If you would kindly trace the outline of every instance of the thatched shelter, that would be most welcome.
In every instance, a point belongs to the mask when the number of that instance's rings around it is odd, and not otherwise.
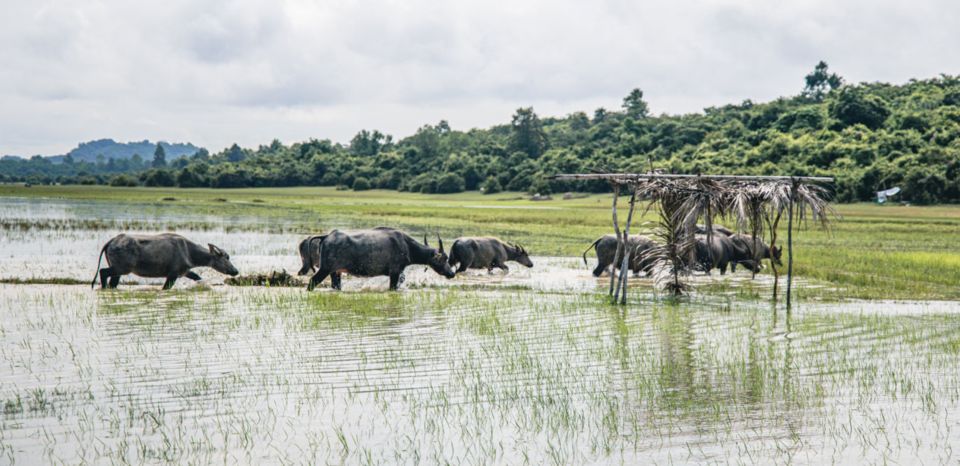
[[[724,218],[734,221],[739,230],[749,232],[756,243],[768,233],[771,249],[777,244],[779,224],[785,215],[787,222],[787,278],[786,305],[791,306],[793,259],[793,225],[811,219],[826,227],[833,211],[828,202],[828,191],[825,186],[834,180],[829,177],[782,176],[691,175],[652,173],[592,173],[588,174],[558,174],[553,178],[563,180],[605,180],[611,183],[613,190],[612,220],[618,241],[617,257],[621,256],[628,238],[636,202],[646,202],[646,211],[655,209],[658,213],[658,228],[656,234],[661,242],[659,246],[643,253],[658,264],[662,273],[659,280],[664,288],[675,295],[684,294],[689,287],[681,277],[690,274],[696,247],[695,230],[697,223],[703,223],[709,243],[715,219]],[[614,303],[626,304],[628,254],[622,254],[623,261],[619,274],[611,273],[610,295]],[[626,224],[621,232],[617,209],[619,197],[629,191],[630,198]],[[773,295],[776,300],[779,281],[779,270],[773,265],[775,277]]]

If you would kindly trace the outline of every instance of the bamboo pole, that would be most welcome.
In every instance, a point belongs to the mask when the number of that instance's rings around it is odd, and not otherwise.
[[[770,247],[772,252],[776,245],[777,244],[778,236],[777,232],[782,213],[780,210],[776,215],[772,221],[767,216],[767,225],[771,235]],[[773,295],[773,301],[776,302],[778,298],[779,282],[780,271],[775,261],[771,260],[771,268],[774,274]]]
[[[619,194],[620,186],[618,183],[614,183],[614,192],[612,210],[612,217],[614,229],[618,241],[617,248],[617,252],[614,257],[614,261],[611,265],[610,276],[610,285],[608,295],[615,298],[614,296],[615,270],[615,263],[617,255],[621,252],[623,246],[619,228],[617,210],[617,203]]]
[[[592,173],[590,174],[557,174],[552,176],[552,179],[561,180],[595,180],[599,179],[624,182],[654,179],[678,179],[699,178],[715,180],[767,181],[798,181],[821,182],[834,182],[834,177],[788,176],[758,176],[736,175],[707,175],[685,174],[613,173]]]
[[[629,243],[629,232],[635,205],[637,193],[634,188],[629,204],[629,210],[625,228],[623,235],[623,240],[624,248],[620,271],[620,278],[618,286],[621,295],[620,304],[625,305],[626,303],[628,277],[629,261],[632,257],[632,251],[627,250]],[[617,293],[614,296],[614,303],[617,299]]]
[[[792,276],[793,255],[792,254],[792,231],[794,212],[794,205],[798,181],[794,181],[791,187],[788,209],[788,253],[787,287],[786,290],[786,306],[788,310],[791,308]]]

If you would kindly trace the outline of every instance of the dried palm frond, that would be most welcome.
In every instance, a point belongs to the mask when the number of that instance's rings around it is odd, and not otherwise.
[[[821,186],[817,185],[797,182],[795,190],[795,207],[794,209],[797,220],[802,224],[807,221],[807,211],[811,220],[820,224],[822,228],[827,229],[832,218],[836,218],[837,214],[835,210],[829,203],[828,199],[830,194],[828,190]]]
[[[738,231],[749,231],[753,242],[753,259],[756,264],[760,262],[759,252],[760,254],[759,242],[763,236],[765,228],[766,214],[765,206],[767,203],[769,194],[767,186],[761,183],[753,182],[741,183],[732,190],[729,212],[735,218]],[[756,268],[750,270],[756,275]]]

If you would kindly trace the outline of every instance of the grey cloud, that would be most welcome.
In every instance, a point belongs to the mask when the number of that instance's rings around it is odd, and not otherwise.
[[[799,92],[803,76],[821,58],[849,81],[897,81],[960,72],[960,37],[953,32],[960,18],[960,3],[949,0],[923,0],[907,3],[885,0],[767,2],[762,0],[677,1],[673,2],[614,0],[592,2],[535,0],[434,2],[429,0],[363,1],[170,0],[161,4],[106,0],[83,4],[67,1],[11,2],[0,22],[0,153],[33,153],[53,146],[66,150],[80,138],[183,139],[216,148],[238,142],[253,145],[278,137],[288,142],[316,136],[345,141],[360,128],[377,128],[401,137],[425,123],[446,119],[462,128],[506,122],[515,107],[531,105],[544,114],[619,107],[621,97],[634,87],[643,88],[654,112],[688,112],[749,98],[758,101]]]

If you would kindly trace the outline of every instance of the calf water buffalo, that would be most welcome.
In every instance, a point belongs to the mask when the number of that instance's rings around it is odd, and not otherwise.
[[[315,272],[319,262],[319,244],[327,235],[314,235],[306,238],[299,243],[298,249],[302,262],[302,266],[297,275],[303,276]]]
[[[455,240],[451,248],[448,262],[452,266],[460,265],[455,272],[462,273],[469,268],[478,269],[486,269],[491,272],[493,268],[499,268],[506,272],[509,271],[506,261],[515,261],[529,268],[534,266],[523,246],[507,244],[497,238],[487,237],[463,237]]]
[[[448,263],[448,258],[444,251],[443,244],[438,235],[439,249],[430,248],[425,238],[422,245],[405,233],[394,229],[382,227],[348,233],[337,230],[332,231],[318,242],[318,271],[311,277],[307,289],[312,290],[330,274],[333,289],[340,289],[341,284],[339,274],[344,273],[367,277],[387,275],[390,279],[390,290],[396,290],[401,281],[401,275],[407,266],[415,264],[427,265],[437,273],[449,279],[454,277],[455,273]]]
[[[598,263],[592,273],[598,278],[612,263],[616,271],[622,265],[623,254],[617,254],[617,235],[609,234],[599,238],[590,245],[582,254],[585,265],[587,265],[586,253],[592,248],[596,251]],[[654,261],[650,258],[646,257],[645,252],[657,245],[654,241],[644,236],[636,235],[629,238],[626,245],[627,249],[631,253],[629,257],[629,268],[636,275],[642,271],[648,274],[652,272]]]
[[[752,236],[743,234],[737,234],[730,236],[731,241],[740,249],[746,250],[750,259],[746,261],[732,262],[730,271],[735,272],[737,263],[741,263],[756,272],[759,268],[759,264],[754,264],[755,261],[758,262],[763,259],[768,259],[775,263],[777,266],[781,266],[782,246],[771,248],[761,239],[754,240]]]
[[[229,254],[211,243],[205,248],[177,234],[165,233],[156,235],[133,235],[121,234],[108,241],[101,250],[97,268],[102,288],[117,288],[121,276],[132,273],[142,277],[166,277],[163,289],[170,289],[179,277],[183,276],[198,281],[202,278],[190,270],[195,267],[210,267],[224,274],[235,276],[239,273],[230,261]],[[108,267],[99,268],[104,255],[106,255]],[[95,287],[97,275],[95,275],[90,287]]]

